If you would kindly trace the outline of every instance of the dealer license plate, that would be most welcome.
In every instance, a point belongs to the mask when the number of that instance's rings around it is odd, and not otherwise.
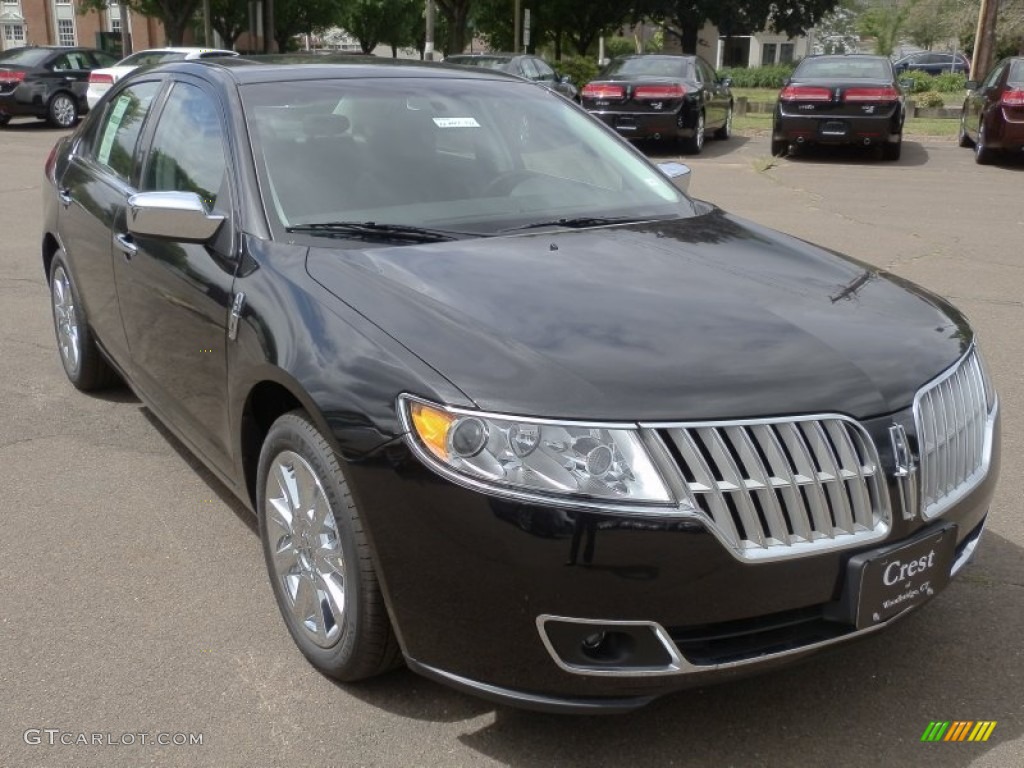
[[[850,559],[848,566],[848,584],[858,590],[856,622],[857,629],[869,627],[886,621],[898,614],[920,605],[947,585],[955,553],[957,530],[956,525],[948,525],[931,534],[895,548],[886,548],[875,553],[867,552]]]

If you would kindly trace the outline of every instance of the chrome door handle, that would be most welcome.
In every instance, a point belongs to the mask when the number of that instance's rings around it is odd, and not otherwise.
[[[62,187],[58,189],[58,196],[61,204],[67,207],[72,203],[72,198],[70,188]]]
[[[120,249],[124,255],[126,260],[130,260],[137,253],[138,247],[132,240],[130,234],[119,233],[114,236],[114,244]]]

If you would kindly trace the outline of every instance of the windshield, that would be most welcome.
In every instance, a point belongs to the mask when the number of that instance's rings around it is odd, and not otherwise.
[[[892,78],[890,66],[887,60],[879,58],[857,57],[844,56],[833,58],[811,58],[805,59],[799,64],[792,77],[793,80],[808,79],[870,79],[887,80]]]
[[[663,77],[678,78],[692,77],[692,68],[690,59],[678,57],[654,56],[630,57],[616,59],[609,63],[599,76],[603,78],[621,76]]]
[[[510,65],[511,61],[505,58],[490,56],[449,56],[444,63],[466,66],[475,66],[492,70],[503,71]]]
[[[27,67],[36,66],[43,62],[54,51],[50,49],[28,48],[18,48],[0,54],[0,66],[9,65],[23,66]]]
[[[538,223],[587,217],[643,220],[693,215],[693,204],[635,150],[562,98],[525,83],[424,78],[408,79],[378,78],[265,83],[242,86],[241,93],[257,159],[264,204],[282,228],[329,222],[355,222],[425,228],[485,235]]]
[[[129,56],[118,62],[117,66],[132,66],[136,67],[149,66],[164,62],[179,60],[185,59],[187,54],[183,52],[165,51],[143,51]]]

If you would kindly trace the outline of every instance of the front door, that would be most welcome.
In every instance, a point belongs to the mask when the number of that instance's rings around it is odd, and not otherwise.
[[[222,114],[215,95],[197,82],[175,81],[155,124],[139,186],[140,191],[185,191],[197,193],[209,209],[228,216],[217,235],[210,244],[194,244],[122,233],[114,263],[116,282],[136,383],[151,404],[194,448],[227,475],[230,471],[227,396],[226,331],[236,261],[232,233],[232,195]]]

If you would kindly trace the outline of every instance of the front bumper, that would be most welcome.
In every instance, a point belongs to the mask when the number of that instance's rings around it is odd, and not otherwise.
[[[919,536],[927,529],[950,523],[957,524],[955,572],[973,555],[994,490],[998,469],[999,426],[996,418],[990,472],[972,491],[927,524],[894,508],[892,529],[884,541],[857,548],[770,562],[741,562],[700,522],[678,519],[625,517],[590,511],[571,511],[498,499],[449,483],[426,468],[401,446],[393,446],[386,462],[370,462],[349,466],[350,486],[364,514],[391,617],[411,669],[486,698],[529,708],[573,712],[626,711],[675,690],[734,679],[791,663],[827,647],[872,633],[896,619],[859,630],[840,618],[847,562],[855,555]],[[550,622],[647,627],[634,650],[649,657],[641,666],[615,670],[616,664],[582,671],[559,661],[543,629]],[[893,504],[900,497],[891,456],[884,456]],[[651,637],[666,637],[668,642],[636,650]]]

